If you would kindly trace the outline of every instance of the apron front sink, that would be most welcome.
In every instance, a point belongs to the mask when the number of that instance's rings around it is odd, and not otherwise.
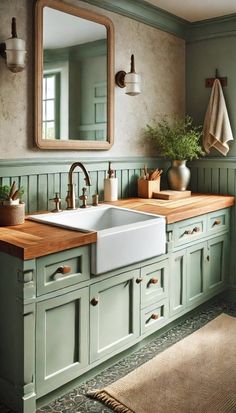
[[[97,207],[90,207],[83,209],[70,210],[57,213],[49,213],[29,216],[28,218],[42,223],[85,232],[97,231],[97,242],[91,245],[91,272],[95,275],[101,274],[106,272],[157,256],[165,253],[166,235],[165,218],[160,216],[107,205],[101,205]]]

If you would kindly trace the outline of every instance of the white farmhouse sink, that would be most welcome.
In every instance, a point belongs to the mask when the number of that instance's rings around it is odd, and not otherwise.
[[[28,218],[39,222],[85,232],[90,231],[97,231],[97,242],[91,245],[91,272],[96,275],[159,255],[165,253],[165,219],[164,217],[112,206],[101,205],[97,207],[90,207],[86,209],[69,210],[58,213],[49,213],[29,216]]]

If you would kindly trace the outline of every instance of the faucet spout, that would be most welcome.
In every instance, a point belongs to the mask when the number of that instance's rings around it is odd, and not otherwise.
[[[68,190],[66,199],[67,205],[67,209],[76,209],[75,204],[75,193],[73,181],[73,173],[76,167],[80,167],[81,168],[83,172],[85,177],[85,181],[87,186],[91,186],[91,181],[88,172],[85,167],[81,162],[76,162],[72,164],[69,170],[68,177]]]

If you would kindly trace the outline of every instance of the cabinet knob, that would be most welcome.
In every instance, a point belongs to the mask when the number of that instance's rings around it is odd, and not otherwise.
[[[148,283],[149,285],[152,284],[157,284],[158,282],[158,278],[151,278]]]
[[[207,255],[207,261],[210,261],[210,257],[211,256]]]
[[[142,277],[138,277],[136,280],[136,283],[139,284],[143,281],[143,278]]]
[[[213,226],[216,226],[221,224],[221,220],[220,219],[216,219],[213,224]]]
[[[187,235],[191,235],[192,233],[192,231],[190,230],[185,230],[184,234]]]
[[[92,298],[91,302],[90,302],[92,306],[96,306],[98,304],[99,300],[95,298]]]
[[[153,313],[150,318],[154,320],[157,320],[159,317],[159,315],[154,313]]]
[[[68,266],[64,265],[66,266],[61,266],[57,268],[56,273],[59,273],[63,275],[70,273],[72,269],[70,268],[72,267]]]

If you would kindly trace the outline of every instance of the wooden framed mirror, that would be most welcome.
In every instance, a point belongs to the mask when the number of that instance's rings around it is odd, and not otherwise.
[[[113,143],[114,91],[114,31],[112,22],[106,17],[62,2],[58,0],[37,0],[35,17],[36,39],[36,46],[35,69],[36,73],[35,88],[35,140],[38,147],[42,149],[95,150],[109,150]]]

